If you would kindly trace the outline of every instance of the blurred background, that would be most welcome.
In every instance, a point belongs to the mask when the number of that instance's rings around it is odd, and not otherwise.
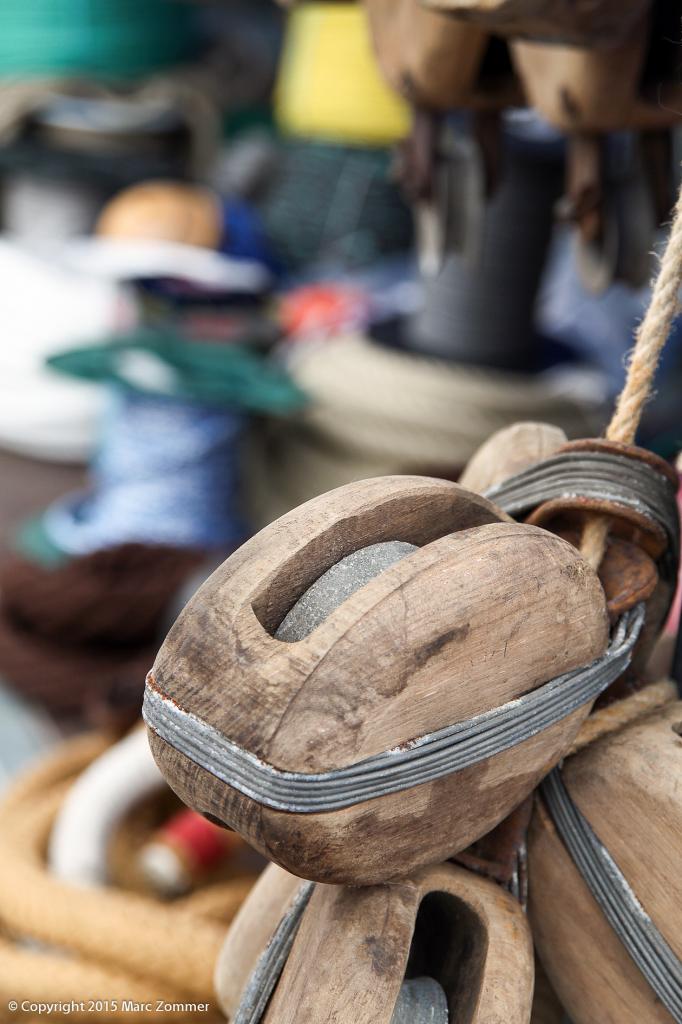
[[[601,432],[618,391],[680,178],[679,9],[666,1],[646,5],[646,32],[634,21],[612,40],[521,39],[434,12],[410,22],[417,2],[304,3],[284,9],[266,0],[2,0],[0,27],[0,787],[45,748],[85,732],[93,746],[77,761],[79,772],[138,720],[145,674],[177,611],[217,564],[258,529],[309,497],[349,481],[388,473],[424,473],[456,480],[473,451],[496,429],[520,419],[553,422],[573,438]],[[639,442],[671,460],[682,446],[681,346],[673,333]],[[165,834],[132,879],[119,848],[117,883],[165,893],[190,887]],[[127,841],[138,852],[171,820],[178,849],[187,839],[168,791]],[[210,869],[250,878],[233,841],[211,848]]]

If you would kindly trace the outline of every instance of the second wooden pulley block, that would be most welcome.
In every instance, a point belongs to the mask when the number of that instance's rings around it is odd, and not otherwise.
[[[389,477],[358,482],[316,498],[266,528],[226,561],[192,599],[173,627],[148,678],[144,707],[153,753],[168,780],[184,801],[237,831],[265,855],[302,878],[369,885],[445,859],[488,832],[519,804],[568,749],[593,700],[626,666],[642,620],[624,617],[610,641],[605,595],[596,575],[572,545],[542,529],[515,523],[489,501],[447,481],[417,477]]]
[[[607,47],[596,47],[588,41],[578,45],[554,44],[527,38],[516,38],[511,45],[513,61],[526,93],[529,104],[559,130],[569,133],[659,129],[675,124],[681,117],[680,88],[676,52],[682,8],[678,0],[667,3],[641,6],[635,19],[627,22],[627,31]]]
[[[663,459],[639,447],[596,439],[569,442],[555,429],[542,424],[520,424],[494,435],[473,460],[464,478],[483,488],[493,500],[525,522],[551,530],[579,547],[586,522],[594,515],[608,516],[610,533],[599,571],[611,620],[614,624],[625,612],[639,604],[645,608],[645,622],[632,653],[629,677],[641,673],[668,615],[676,587],[680,547],[676,473]],[[627,677],[616,687],[610,687],[603,699],[611,699],[630,687]]]
[[[674,702],[622,729],[600,739],[565,761],[562,771],[555,770],[542,788],[529,835],[530,915],[536,948],[552,983],[574,1024],[594,1024],[596,1006],[600,1024],[667,1024],[682,1021],[682,929],[679,912],[682,889],[678,867],[682,812],[678,791],[682,753],[682,702]]]
[[[360,888],[314,885],[297,879],[273,865],[266,870],[229,929],[215,972],[215,988],[225,1017],[235,1024],[443,1024],[490,1024],[497,1019],[508,1024],[528,1024],[533,990],[533,954],[529,927],[519,903],[493,883],[450,864],[420,870],[397,883]]]
[[[490,31],[529,38],[534,37],[575,45],[585,45],[595,47],[613,45],[626,33],[649,5],[652,0],[563,0],[421,0],[426,6],[438,9],[485,27]]]
[[[392,87],[414,105],[444,111],[462,107],[478,110],[497,110],[507,105],[520,103],[522,99],[520,87],[514,76],[506,45],[500,40],[494,40],[480,27],[462,22],[438,11],[429,10],[415,0],[362,0],[367,11],[372,39],[378,62],[386,79]]]

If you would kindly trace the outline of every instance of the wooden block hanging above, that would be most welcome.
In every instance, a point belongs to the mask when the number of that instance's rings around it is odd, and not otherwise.
[[[490,46],[490,37],[481,27],[454,19],[449,14],[427,9],[415,0],[362,0],[367,10],[374,48],[383,74],[391,86],[411,103],[445,111],[461,107],[483,110],[498,109],[521,101],[520,90],[507,61],[506,71],[489,68],[483,73],[483,63]]]
[[[606,50],[582,46],[555,44],[540,41],[516,39],[511,44],[512,59],[526,94],[527,101],[556,128],[568,133],[603,133],[631,129],[651,130],[666,127],[679,121],[682,114],[682,89],[673,81],[658,82],[644,94],[642,87],[642,78],[645,64],[653,62],[650,46],[651,29],[648,16],[639,20],[631,31],[615,45]]]
[[[471,21],[495,33],[582,45],[609,47],[621,40],[628,34],[637,20],[652,5],[650,0],[550,0],[422,0],[425,6],[432,7]]]
[[[556,45],[540,42],[515,40],[511,46],[515,66],[524,86],[529,103],[554,126],[568,132],[585,131],[604,132],[626,127],[632,118],[638,95],[638,89],[647,49],[646,25],[642,25],[617,46],[605,51],[582,47]]]

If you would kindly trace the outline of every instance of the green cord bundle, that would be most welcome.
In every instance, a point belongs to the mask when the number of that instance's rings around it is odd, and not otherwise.
[[[0,4],[0,77],[33,77],[46,76],[127,79],[145,75],[188,59],[196,51],[195,14],[187,0],[3,0]]]
[[[117,336],[103,344],[79,347],[50,357],[47,364],[61,373],[92,381],[105,381],[140,392],[184,398],[206,403],[224,405],[250,412],[286,415],[305,405],[306,396],[293,382],[285,371],[258,353],[238,344],[222,345],[197,341],[166,331],[142,329]]]

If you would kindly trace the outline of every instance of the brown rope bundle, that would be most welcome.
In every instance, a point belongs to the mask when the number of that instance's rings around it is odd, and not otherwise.
[[[114,889],[79,888],[55,880],[45,868],[44,853],[54,819],[73,778],[109,745],[108,737],[97,733],[69,741],[14,786],[0,805],[0,1005],[11,999],[56,1002],[64,1001],[117,1000],[120,1008],[98,1011],[95,1020],[130,1020],[130,1013],[121,1010],[121,1001],[179,1003],[208,1002],[212,1009],[201,1018],[211,1022],[221,1019],[213,999],[212,971],[228,924],[244,898],[249,883],[243,879],[214,886],[168,905],[138,894]],[[166,1012],[164,1020],[186,1021],[186,1011]],[[35,948],[36,941],[48,949]]]
[[[81,716],[98,724],[111,714],[131,718],[138,714],[145,674],[154,657],[165,612],[177,590],[202,561],[199,552],[129,543],[71,560],[57,568],[48,568],[16,556],[4,564],[0,572],[0,670],[7,681],[25,695],[46,704],[56,715]]]

